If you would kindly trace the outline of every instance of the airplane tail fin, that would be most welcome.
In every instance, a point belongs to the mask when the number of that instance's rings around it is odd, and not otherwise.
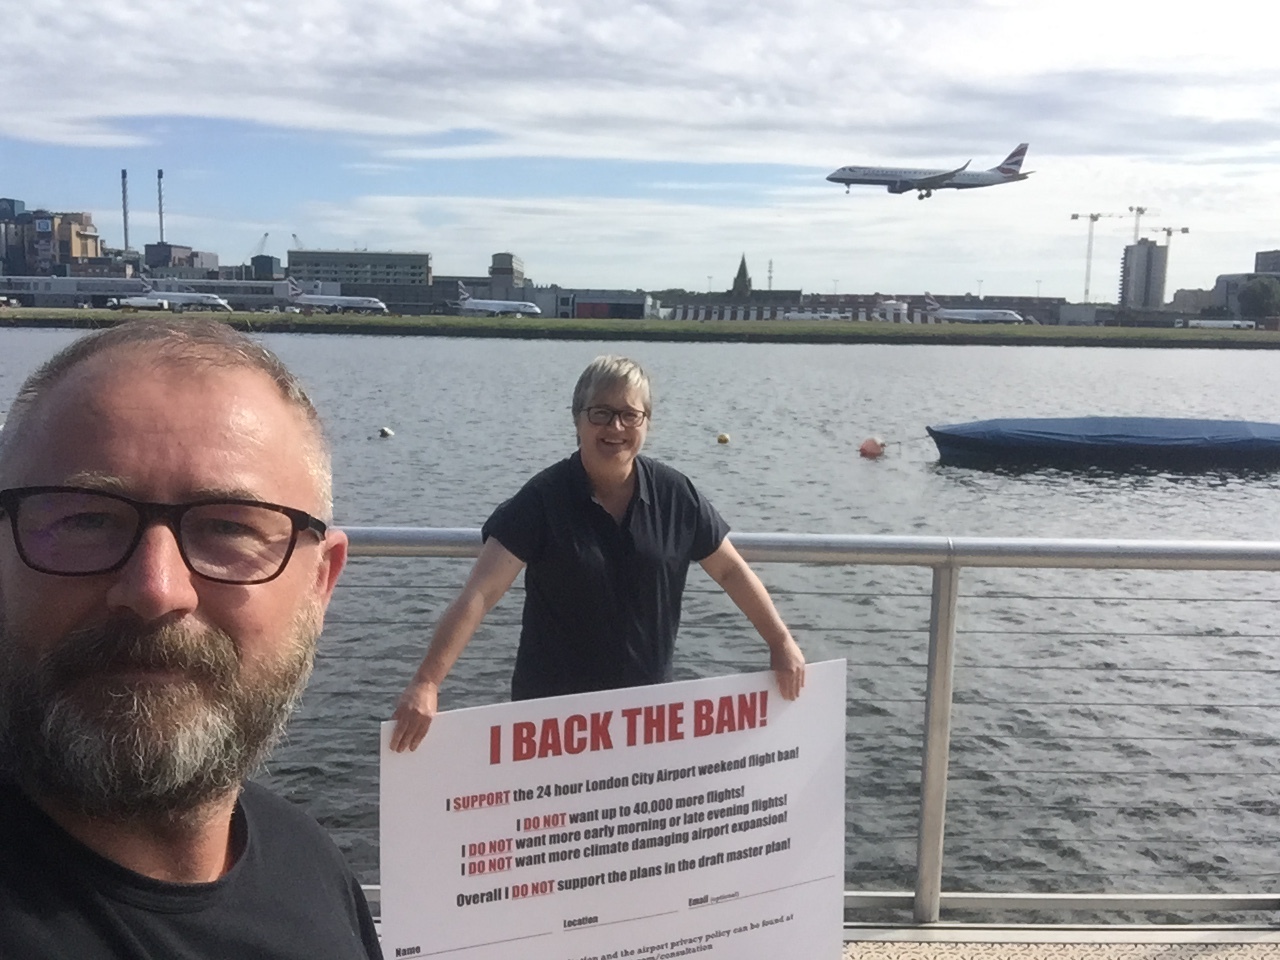
[[[472,297],[463,282],[459,279],[458,284],[458,293],[460,302],[464,303]]]
[[[295,299],[303,293],[302,289],[295,279],[292,277],[287,277],[288,290],[290,299]]]
[[[1008,177],[1020,173],[1022,164],[1026,154],[1029,144],[1024,142],[1018,145],[1003,162],[991,169]]]
[[[942,308],[941,306],[937,301],[930,293],[926,292],[924,296],[925,307],[927,312],[933,313]]]

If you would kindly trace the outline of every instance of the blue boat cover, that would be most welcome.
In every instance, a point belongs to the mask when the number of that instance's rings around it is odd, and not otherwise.
[[[974,466],[1039,464],[1071,467],[1090,466],[1117,467],[1136,466],[1198,470],[1222,468],[1280,469],[1280,424],[1260,422],[1149,417],[1080,417],[997,419],[926,428],[937,445],[942,462]]]

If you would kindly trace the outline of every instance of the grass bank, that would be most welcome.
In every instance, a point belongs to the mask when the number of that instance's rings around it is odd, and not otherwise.
[[[457,316],[391,317],[236,313],[223,315],[235,326],[249,331],[523,339],[622,340],[697,342],[956,344],[1173,348],[1280,349],[1280,331],[1253,330],[977,325],[949,324],[923,325],[846,321],[688,321],[461,317]],[[144,316],[108,310],[9,308],[0,311],[0,327],[34,327],[88,329],[114,324],[129,316]]]

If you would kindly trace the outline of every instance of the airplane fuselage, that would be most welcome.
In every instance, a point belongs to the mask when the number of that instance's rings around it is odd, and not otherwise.
[[[481,300],[467,297],[459,302],[459,308],[463,313],[471,312],[484,314],[492,316],[505,315],[541,315],[541,310],[536,304],[529,302],[493,300]]]
[[[113,298],[107,301],[110,307],[131,310],[169,310],[169,303],[164,299],[146,296],[133,296],[129,297]]]
[[[340,312],[346,311],[369,312],[385,314],[389,312],[384,302],[379,299],[370,297],[334,296],[311,294],[298,294],[290,300],[294,306]]]
[[[928,315],[936,319],[964,323],[1003,323],[1020,324],[1024,322],[1024,318],[1015,311],[998,309],[978,310],[933,309],[928,311]]]
[[[828,181],[846,184],[846,191],[853,184],[885,186],[890,193],[901,194],[914,191],[920,200],[931,196],[935,189],[970,189],[1026,180],[1030,172],[1022,173],[1021,166],[1028,148],[1027,142],[1017,146],[1002,163],[987,170],[968,171],[969,161],[954,169],[926,169],[864,166],[845,166],[826,176]]]
[[[175,292],[157,292],[153,295],[168,301],[171,305],[176,304],[183,306],[199,307],[230,312],[232,308],[226,300],[214,294],[187,293]]]
[[[188,293],[180,292],[154,291],[147,294],[118,299],[118,306],[131,309],[153,309],[170,310],[191,307],[228,312],[232,311],[230,304],[224,299],[213,294]]]
[[[829,175],[826,179],[836,183],[886,186],[889,193],[904,193],[919,189],[915,184],[932,177],[947,175],[947,170],[929,169],[865,167],[843,167]],[[1028,179],[1029,173],[1004,174],[994,171],[964,171],[955,173],[941,183],[935,183],[927,189],[971,189]]]

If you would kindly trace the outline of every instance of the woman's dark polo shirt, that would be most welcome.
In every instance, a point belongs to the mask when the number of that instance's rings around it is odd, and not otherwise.
[[[681,614],[681,600],[689,565],[714,553],[730,530],[726,522],[683,474],[644,455],[636,458],[637,488],[620,525],[594,499],[578,452],[534,476],[514,497],[499,506],[481,529],[483,538],[493,537],[526,565],[522,629],[512,684],[513,699],[527,699],[664,682],[670,679],[673,650]]]

